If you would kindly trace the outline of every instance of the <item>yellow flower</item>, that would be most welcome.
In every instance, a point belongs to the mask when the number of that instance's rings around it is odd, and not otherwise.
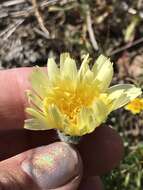
[[[134,114],[140,113],[143,109],[143,98],[137,98],[135,99],[125,106],[125,109],[130,111]]]
[[[109,88],[110,83],[112,79],[113,73],[113,66],[109,59],[102,55],[98,58],[90,70],[89,63],[89,56],[87,55],[84,59],[79,70],[77,70],[76,64],[74,59],[72,59],[68,53],[65,53],[60,55],[60,68],[58,68],[53,58],[48,58],[48,67],[47,74],[39,68],[35,68],[30,77],[30,81],[33,89],[32,91],[28,91],[28,96],[31,107],[27,108],[26,111],[28,113],[34,118],[25,120],[25,128],[32,130],[40,130],[57,129],[67,135],[76,136],[81,136],[94,131],[96,127],[97,127],[106,120],[107,117],[110,112],[123,106],[141,94],[141,90],[133,85],[129,84],[124,85],[120,84]]]

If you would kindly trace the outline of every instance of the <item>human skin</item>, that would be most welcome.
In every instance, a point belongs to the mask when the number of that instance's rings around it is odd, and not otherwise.
[[[24,91],[30,88],[28,77],[32,70],[31,68],[21,68],[19,69],[4,70],[0,71],[0,146],[0,189],[8,189],[17,190],[21,189],[26,190],[45,190],[49,189],[62,190],[90,190],[88,189],[102,190],[103,186],[99,177],[101,175],[109,171],[118,165],[123,155],[123,147],[121,138],[114,129],[104,125],[97,128],[92,134],[86,135],[82,138],[80,144],[74,147],[65,143],[59,142],[56,132],[54,130],[46,131],[30,131],[23,129],[23,124],[24,120],[27,116],[24,110],[28,104]]]

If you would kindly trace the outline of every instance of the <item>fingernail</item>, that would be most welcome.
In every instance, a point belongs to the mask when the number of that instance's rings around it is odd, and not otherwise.
[[[33,149],[32,153],[22,162],[21,166],[22,170],[34,180],[38,185],[41,189],[52,189],[57,188],[64,185],[77,176],[79,176],[81,172],[81,161],[78,153],[69,145],[65,143],[61,142],[56,142],[58,143],[54,143],[47,146],[43,146],[35,149]]]

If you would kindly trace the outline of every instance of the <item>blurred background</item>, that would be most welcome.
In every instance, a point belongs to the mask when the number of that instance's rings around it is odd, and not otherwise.
[[[78,64],[81,58],[84,54],[89,53],[92,58],[91,63],[93,63],[97,56],[102,53],[105,55],[110,57],[114,64],[115,76],[114,74],[113,84],[120,83],[133,83],[143,89],[143,0],[0,0],[0,69],[39,65],[40,66],[45,66],[49,56],[54,56],[57,61],[59,60],[59,54],[66,51],[71,52],[73,57],[76,58]],[[124,158],[119,166],[111,172],[102,177],[105,186],[105,190],[143,190],[143,113],[133,114],[123,108],[112,113],[107,122],[107,123],[115,128],[122,137],[124,142],[125,152]]]

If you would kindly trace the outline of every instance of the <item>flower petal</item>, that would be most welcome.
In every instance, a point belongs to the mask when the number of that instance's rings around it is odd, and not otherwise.
[[[64,78],[72,80],[75,80],[77,76],[77,69],[75,60],[69,57],[67,57],[65,61],[63,66],[63,70],[61,72],[61,77]]]
[[[60,70],[62,73],[64,65],[65,61],[69,56],[70,58],[70,54],[66,52],[67,53],[62,53],[60,56]]]
[[[97,125],[98,127],[101,123],[105,122],[106,119],[108,114],[109,114],[109,112],[108,108],[104,103],[103,101],[102,103],[102,101],[98,99],[99,100],[96,100],[92,107],[93,109],[95,120],[96,118]]]
[[[39,119],[27,119],[26,121],[25,119],[24,127],[25,129],[34,130],[45,130],[50,129],[46,126],[48,125],[45,125],[38,120]]]
[[[108,92],[108,99],[109,99],[113,102],[112,107],[111,109],[114,110],[119,108],[125,105],[129,102],[137,97],[142,93],[140,88],[135,87],[134,85],[128,84],[118,84],[120,85],[116,85],[108,89],[107,94]]]
[[[141,113],[139,112],[143,111],[143,98],[135,98],[134,100],[130,102],[124,107],[125,109],[130,111],[134,114]]]
[[[53,58],[49,58],[48,61],[47,65],[48,73],[49,80],[52,81],[52,80],[55,81],[59,76],[59,68],[58,68],[56,63],[54,59]]]
[[[111,82],[113,75],[113,66],[109,59],[102,55],[100,56],[99,57],[93,66],[92,70],[94,74],[95,80],[99,81],[100,82],[99,86],[100,90],[104,91],[103,92],[107,89]]]
[[[75,132],[77,136],[81,136],[85,134],[92,133],[90,132],[94,131],[95,128],[97,124],[94,117],[94,114],[91,108],[87,108],[83,107],[82,109],[81,107],[81,110],[79,114],[78,120],[76,128],[77,128]]]
[[[42,99],[40,97],[30,90],[27,90],[26,93],[27,93],[28,101],[30,104],[35,106],[40,109],[42,109]]]
[[[53,125],[55,129],[56,128],[60,130],[61,128],[62,130],[62,123],[63,119],[62,115],[59,110],[57,106],[53,104],[51,106],[50,104],[47,115],[49,121],[52,125],[52,127]]]
[[[101,68],[104,63],[109,59],[103,55],[100,55],[97,59],[92,68],[92,72],[93,71],[95,76],[96,76],[98,72]]]
[[[87,71],[91,69],[89,69],[89,64],[88,66],[90,59],[89,60],[89,55],[90,54],[86,55],[82,63],[78,73],[78,77],[79,81],[82,81]]]
[[[26,111],[28,114],[32,116],[36,119],[41,123],[42,123],[42,127],[43,125],[46,126],[46,129],[52,129],[53,128],[52,125],[50,126],[48,121],[46,117],[39,111],[35,109],[31,108],[27,108]]]
[[[91,70],[87,70],[87,71],[84,76],[83,79],[83,81],[88,82],[86,83],[91,84],[94,79],[94,75],[92,71]]]
[[[47,95],[49,80],[48,82],[48,77],[44,71],[43,71],[38,67],[36,67],[31,74],[29,79],[31,83],[33,90],[41,97],[43,97]]]
[[[43,130],[44,128],[48,130],[48,129],[52,129],[54,127],[51,125],[49,125],[47,118],[39,111],[35,109],[31,108],[27,108],[26,111],[28,114],[34,117],[33,119],[35,119],[35,121],[39,122],[40,125],[39,126],[39,130]],[[28,127],[29,126],[30,127],[30,123],[28,123],[23,127]],[[37,124],[35,122],[35,130],[37,130],[36,124],[37,125],[38,125],[38,123]],[[33,125],[32,124],[31,122],[31,124],[33,126],[33,129],[34,127],[34,122]],[[41,126],[42,128],[43,129],[40,128]],[[34,121],[30,121],[32,122]]]

